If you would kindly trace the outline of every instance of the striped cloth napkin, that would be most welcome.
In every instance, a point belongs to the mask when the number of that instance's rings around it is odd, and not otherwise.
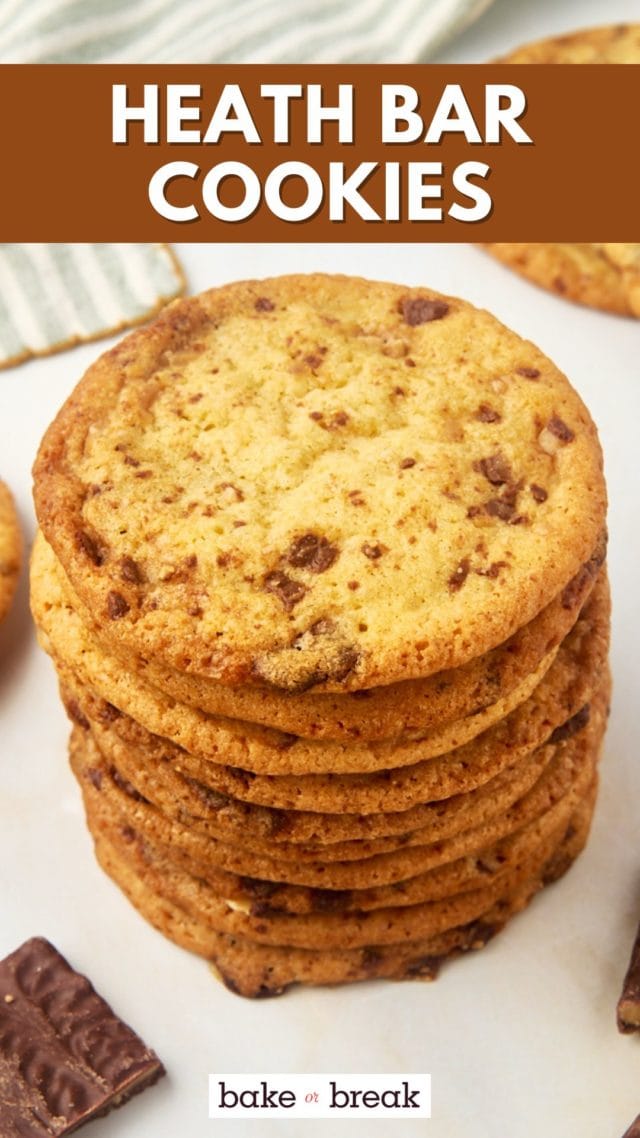
[[[493,0],[349,0],[233,0],[119,0],[0,0],[0,63],[63,62],[261,63],[416,62],[464,27],[488,7]]]
[[[201,63],[416,62],[468,24],[490,5],[492,0],[329,0],[199,0],[47,0],[0,0],[0,63],[133,63],[150,62]],[[39,245],[0,245],[0,368],[107,334],[148,318],[168,299],[183,291],[185,279],[166,245]]]
[[[72,345],[105,336],[149,318],[169,300],[184,290],[184,276],[170,249],[165,245],[119,244],[0,244],[0,367],[6,367],[37,355],[46,355]]]

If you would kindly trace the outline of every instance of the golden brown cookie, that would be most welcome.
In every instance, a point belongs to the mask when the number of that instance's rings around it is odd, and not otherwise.
[[[273,732],[253,732],[253,754],[261,738],[288,756],[281,756],[279,765],[293,762],[300,745],[291,753],[292,736],[353,743],[358,740],[421,739],[427,731],[483,711],[528,683],[533,672],[543,667],[573,624],[590,592],[605,555],[606,543],[602,536],[593,554],[559,596],[550,602],[539,616],[496,649],[462,668],[443,671],[425,680],[401,683],[364,691],[331,696],[266,692],[248,688],[226,688],[216,684],[198,685],[174,672],[158,672],[150,662],[133,672],[100,647],[75,598],[50,547],[38,533],[31,561],[31,605],[45,651],[83,676],[86,683],[155,731],[174,737],[190,749],[202,748],[199,716],[189,718],[189,708],[221,719],[216,743],[215,720],[208,719],[207,730],[213,752],[221,748],[228,758],[233,747],[231,718],[273,727]],[[300,770],[308,768],[310,760],[306,754],[295,765]],[[177,704],[186,703],[186,714]]]
[[[209,790],[213,802],[239,800],[274,809],[275,824],[267,823],[271,810],[262,812],[270,832],[303,833],[309,841],[321,824],[326,840],[336,840],[357,825],[360,837],[389,833],[420,824],[427,803],[459,797],[487,784],[497,790],[496,777],[524,759],[556,733],[566,733],[566,722],[585,715],[584,708],[600,686],[605,673],[609,639],[609,601],[606,577],[598,584],[579,619],[559,649],[556,660],[527,701],[493,727],[457,750],[407,766],[358,775],[261,776],[243,769],[221,765],[204,756],[193,755],[166,739],[153,735],[109,703],[94,696],[69,671],[58,666],[63,682],[63,700],[72,721],[86,728],[88,721],[115,735],[138,756],[137,768],[156,781],[172,779],[165,792],[178,799],[187,791],[179,786],[180,775]]]
[[[137,674],[174,699],[207,712],[263,724],[305,738],[342,740],[416,738],[428,729],[467,716],[506,697],[537,668],[568,632],[591,589],[606,552],[606,536],[603,532],[589,558],[559,595],[551,600],[535,618],[494,649],[458,668],[441,670],[426,678],[340,694],[290,693],[246,687],[227,687],[160,667],[155,660],[139,661]]]
[[[296,913],[339,913],[409,905],[437,899],[495,882],[505,873],[513,871],[535,846],[548,839],[565,821],[573,807],[573,794],[563,796],[543,814],[514,832],[469,854],[402,881],[385,886],[347,890],[335,890],[272,882],[230,873],[192,860],[176,846],[170,849],[143,836],[110,809],[95,789],[86,795],[89,826],[94,835],[103,835],[127,857],[143,866],[145,862],[164,874],[175,867],[201,879],[233,907],[259,918],[271,912]]]
[[[166,737],[187,750],[232,767],[269,774],[300,774],[357,771],[397,768],[450,750],[477,736],[528,698],[554,659],[558,648],[553,648],[532,673],[526,674],[516,688],[500,699],[436,730],[418,732],[407,743],[383,741],[368,744],[361,742],[311,741],[209,714],[166,698],[97,647],[59,586],[59,573],[45,571],[51,553],[38,541],[32,562],[32,608],[42,644],[63,673],[70,670],[79,681],[153,733]],[[574,621],[578,615],[577,606],[586,589],[581,584],[564,600]],[[591,567],[579,577],[593,587]]]
[[[96,839],[96,853],[103,868],[117,883],[135,907],[158,929],[182,946],[207,958],[215,965],[215,971],[231,991],[249,997],[278,996],[293,984],[334,984],[381,977],[400,979],[434,979],[445,961],[461,952],[482,947],[501,929],[509,918],[524,908],[541,886],[552,883],[566,870],[582,848],[588,834],[596,789],[595,781],[575,812],[557,848],[537,873],[524,882],[509,900],[500,900],[473,923],[424,940],[400,945],[368,945],[360,949],[320,951],[259,945],[239,936],[218,933],[176,904],[157,894],[132,870],[130,865],[102,835]]]
[[[619,314],[640,317],[640,244],[543,244],[494,243],[486,246],[487,250],[505,264],[536,284],[565,298],[586,305]]]
[[[463,793],[454,776],[478,764],[470,746],[454,757],[449,797],[441,794],[435,802],[429,799],[428,779],[416,807],[381,814],[333,813],[295,809],[284,810],[244,803],[179,770],[179,757],[161,746],[151,753],[123,739],[117,731],[118,720],[90,720],[92,738],[106,760],[135,790],[167,816],[191,826],[193,830],[225,841],[239,841],[245,848],[268,853],[277,851],[279,846],[301,843],[321,858],[327,845],[337,843],[336,851],[357,847],[368,855],[394,846],[384,839],[395,834],[403,845],[410,833],[414,843],[421,831],[428,831],[432,840],[448,837],[503,812],[535,783],[553,752],[553,745],[526,752],[514,745],[518,734],[501,723],[483,743],[490,756],[502,745],[505,769],[477,788]],[[544,743],[568,737],[588,721],[590,708],[584,697],[591,698],[602,685],[607,649],[608,607],[604,597],[599,632],[581,620],[571,634],[573,652],[567,649],[558,664],[565,666],[564,684],[549,674],[544,678],[551,692],[571,700],[561,721],[557,711],[544,715],[545,701],[530,700],[513,714],[513,722],[526,727],[537,712]],[[77,723],[83,723],[84,713],[77,699],[71,707]],[[446,769],[447,755],[440,762]],[[588,607],[595,610],[595,598]],[[583,676],[585,661],[589,668]]]
[[[153,843],[170,848],[177,846],[203,867],[213,866],[240,875],[280,882],[336,889],[368,888],[404,880],[487,846],[545,813],[559,797],[581,786],[589,776],[598,753],[606,717],[603,699],[593,703],[590,722],[576,735],[555,745],[555,754],[532,789],[500,816],[442,841],[430,842],[426,832],[419,831],[393,851],[364,856],[371,843],[355,843],[349,860],[336,861],[329,857],[332,847],[324,847],[322,858],[306,855],[304,847],[280,845],[275,858],[246,850],[237,843],[232,845],[198,832],[190,824],[168,819],[155,807],[147,802],[106,763],[87,732],[73,731],[71,752],[72,766],[87,796],[97,791],[117,816]]]
[[[623,315],[640,316],[640,244],[606,243],[576,244],[548,243],[530,244],[499,243],[486,246],[491,253],[510,267],[537,284],[573,301]],[[582,30],[524,45],[501,59],[502,63],[534,64],[640,64],[640,24],[619,24]]]
[[[535,783],[552,755],[554,748],[544,747],[510,767],[484,787],[434,803],[426,803],[409,811],[370,816],[378,824],[361,826],[359,815],[340,815],[298,811],[283,811],[249,805],[210,790],[203,784],[170,771],[150,769],[141,753],[122,743],[118,736],[103,726],[91,724],[92,738],[107,763],[138,793],[166,816],[190,827],[194,832],[229,842],[240,842],[245,849],[278,856],[279,851],[291,852],[292,845],[301,844],[305,856],[342,858],[353,851],[364,856],[394,848],[418,840],[421,833],[428,833],[430,840],[450,836],[501,813]]]
[[[368,944],[394,944],[428,937],[476,919],[501,897],[509,896],[524,878],[533,876],[533,868],[546,861],[567,825],[573,809],[579,803],[575,800],[563,803],[564,812],[557,811],[558,824],[549,835],[529,834],[514,865],[497,875],[479,873],[474,881],[466,882],[464,874],[451,873],[454,892],[427,901],[397,904],[390,907],[363,910],[347,909],[337,912],[292,913],[269,908],[256,915],[221,896],[203,879],[187,873],[169,862],[149,856],[141,856],[141,848],[136,844],[120,841],[119,848],[135,871],[156,891],[217,931],[243,936],[257,943],[321,949],[363,947]]]
[[[11,604],[17,584],[22,561],[22,538],[14,501],[11,493],[5,483],[0,480],[0,621],[6,615]]]
[[[341,692],[409,680],[461,665],[502,643],[564,589],[593,551],[604,522],[605,494],[597,435],[587,411],[565,378],[539,350],[465,302],[432,292],[357,279],[316,275],[235,284],[172,304],[151,326],[130,336],[90,368],[45,436],[35,466],[35,498],[40,524],[105,643],[125,660],[155,659],[168,668],[224,684]]]
[[[631,64],[640,62],[640,24],[620,24],[584,29],[524,45],[501,58],[500,62],[523,64],[604,64]]]

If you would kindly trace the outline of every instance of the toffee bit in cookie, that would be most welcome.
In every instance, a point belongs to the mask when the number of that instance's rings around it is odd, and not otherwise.
[[[270,312],[275,310],[275,305],[272,300],[265,296],[257,298],[254,303],[255,310],[259,312]]]
[[[556,454],[560,448],[571,442],[575,437],[574,432],[558,416],[553,416],[539,433],[538,438],[539,445],[545,453],[552,455]]]
[[[416,465],[416,459],[412,457],[407,457],[399,462],[400,469],[407,469],[411,468]]]
[[[573,441],[575,435],[573,431],[563,420],[554,415],[547,424],[547,430],[557,437],[562,442],[567,443]]]
[[[111,620],[118,620],[125,616],[130,610],[130,606],[124,597],[119,593],[115,591],[110,591],[107,597],[107,609],[108,615]]]
[[[90,723],[82,711],[78,703],[75,699],[68,699],[65,704],[65,708],[70,719],[84,730],[88,730],[90,726]]]
[[[142,803],[148,802],[144,797],[131,782],[122,775],[113,765],[109,770],[109,774],[114,784],[125,794],[134,801]]]
[[[132,584],[141,584],[144,579],[142,571],[138,563],[132,557],[124,556],[120,562],[120,573],[123,580]]]
[[[122,714],[120,710],[109,702],[105,701],[102,704],[99,714],[99,718],[105,722],[111,723],[119,718],[121,718]]]
[[[102,781],[103,777],[102,772],[99,768],[87,767],[85,773],[88,780],[97,791],[100,792],[102,788]]]
[[[532,496],[537,503],[542,503],[546,501],[548,497],[548,492],[538,484],[532,483],[530,487]]]
[[[480,568],[473,571],[478,575],[491,579],[499,578],[500,570],[504,568],[508,568],[508,563],[502,560],[500,561],[493,562],[486,568]]]
[[[489,516],[496,517],[504,521],[510,522],[514,516],[515,512],[515,504],[507,498],[496,498],[488,501],[485,505],[484,509]]]
[[[273,570],[264,579],[263,583],[265,591],[272,593],[277,596],[282,603],[286,611],[292,611],[296,604],[300,602],[308,590],[305,585],[289,577],[283,572],[279,570]]]
[[[503,455],[498,452],[490,456],[481,460],[474,464],[474,469],[480,473],[493,485],[501,485],[513,482],[513,477],[510,465]]]
[[[588,724],[590,717],[590,704],[585,704],[580,710],[564,723],[555,728],[548,740],[550,744],[557,744],[566,741],[571,738],[581,730]]]
[[[317,620],[310,626],[309,631],[313,636],[326,636],[334,633],[336,627],[334,622],[331,618],[323,617]]]
[[[525,378],[533,380],[538,379],[540,375],[540,372],[538,368],[527,366],[522,366],[515,369],[517,374]]]
[[[361,966],[366,969],[375,968],[383,958],[381,950],[374,946],[366,946],[362,949],[361,958]]]
[[[640,1031],[640,926],[638,926],[629,964],[623,983],[622,991],[617,1006],[617,1022],[618,1030],[623,1033],[630,1033]]]
[[[284,559],[291,565],[297,568],[303,568],[315,573],[322,573],[332,566],[339,555],[339,551],[325,536],[315,534],[310,532],[298,538],[293,542]]]
[[[486,403],[483,403],[479,405],[474,417],[479,421],[487,423],[501,422],[501,416],[499,412]]]
[[[458,592],[465,582],[468,576],[470,568],[470,563],[468,558],[464,558],[460,562],[456,569],[450,576],[448,580],[448,587],[451,592]]]
[[[318,888],[311,888],[311,895],[312,911],[317,912],[338,912],[346,910],[352,904],[353,894],[351,890],[334,890]]]
[[[75,537],[77,546],[97,568],[104,564],[105,558],[104,553],[95,540],[85,531],[77,529]]]
[[[325,353],[317,354],[311,353],[303,357],[303,361],[311,370],[315,370],[322,365],[324,356]]]
[[[405,974],[407,978],[418,977],[424,980],[436,980],[443,961],[442,957],[426,955],[417,958],[409,962],[406,966]]]
[[[216,488],[225,499],[231,502],[240,502],[244,501],[244,492],[234,484],[228,481],[226,481],[219,484]]]
[[[449,313],[449,305],[444,301],[423,297],[406,297],[399,302],[398,309],[402,316],[405,323],[410,326],[416,326],[441,319]]]
[[[349,421],[349,416],[346,412],[341,410],[334,414],[328,424],[328,429],[333,430],[346,425]]]
[[[361,547],[362,553],[370,560],[375,561],[381,558],[388,550],[386,546],[381,543],[373,543],[365,542]]]

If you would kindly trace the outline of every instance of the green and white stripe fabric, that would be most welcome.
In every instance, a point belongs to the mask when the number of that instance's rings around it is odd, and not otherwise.
[[[419,61],[489,7],[490,0],[280,0],[134,0],[7,0],[0,0],[0,63],[116,62],[121,63],[161,62],[166,63],[300,63],[375,62],[404,63]]]
[[[41,355],[124,328],[150,317],[168,300],[183,291],[182,274],[167,246],[148,244],[5,244],[0,246],[0,367],[37,355]]]

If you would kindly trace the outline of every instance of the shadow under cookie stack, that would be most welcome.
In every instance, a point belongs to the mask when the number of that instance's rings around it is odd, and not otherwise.
[[[228,987],[244,996],[275,996],[294,983],[329,984],[373,978],[434,978],[443,960],[483,945],[542,888],[566,871],[586,841],[596,796],[598,755],[607,715],[609,600],[604,560],[606,499],[596,430],[577,394],[542,352],[467,303],[426,290],[320,275],[234,284],[172,305],[154,322],[100,358],[78,385],[45,436],[35,467],[35,496],[40,528],[32,560],[32,606],[42,645],[55,663],[72,728],[70,752],[100,864],[147,919],[169,937],[211,961]]]

